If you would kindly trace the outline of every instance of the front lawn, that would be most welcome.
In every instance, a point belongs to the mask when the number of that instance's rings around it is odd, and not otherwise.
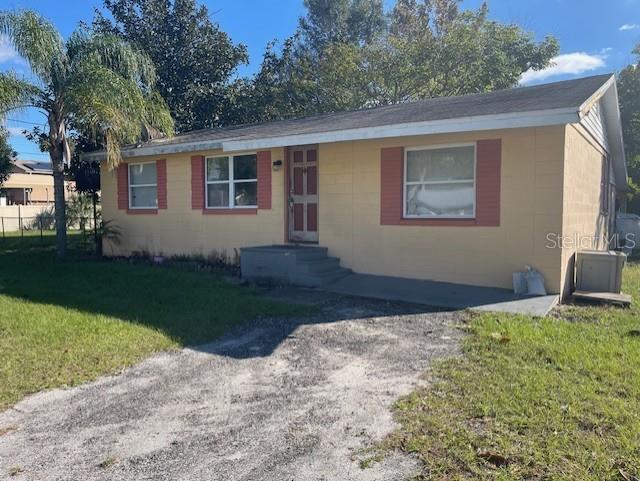
[[[474,315],[464,327],[469,332],[461,357],[441,362],[428,374],[435,382],[430,388],[419,390],[400,400],[396,406],[396,415],[402,428],[385,442],[386,447],[416,454],[423,463],[421,480],[506,480],[637,481],[640,477],[640,305],[640,264],[626,266],[624,291],[633,295],[636,302],[631,309],[587,307],[563,307],[557,316],[543,319],[493,314]]]
[[[203,343],[214,339],[231,327],[258,316],[285,315],[301,312],[301,308],[267,301],[256,296],[248,289],[227,284],[216,275],[171,268],[90,259],[73,253],[68,261],[56,261],[52,248],[53,238],[50,234],[42,240],[38,236],[0,238],[0,410],[7,408],[26,395],[47,388],[76,385],[104,374],[116,372],[159,350],[175,349],[185,345]],[[72,246],[80,245],[79,235],[71,238]]]

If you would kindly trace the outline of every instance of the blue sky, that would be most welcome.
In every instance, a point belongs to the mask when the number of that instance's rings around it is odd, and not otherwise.
[[[640,39],[640,0],[498,0],[489,0],[490,17],[505,22],[514,22],[541,38],[548,34],[554,35],[560,42],[561,53],[554,66],[545,71],[526,74],[523,83],[538,83],[608,72],[614,72],[633,62],[632,48]],[[207,5],[213,18],[235,41],[247,44],[251,63],[241,69],[240,74],[251,74],[258,69],[266,43],[273,39],[284,39],[295,30],[298,17],[304,13],[302,0],[200,0]],[[52,20],[65,36],[72,32],[80,21],[91,22],[94,9],[101,8],[102,0],[59,0],[55,2],[48,0],[2,0],[1,9],[32,8]],[[43,123],[44,117],[36,112],[10,113],[7,124],[12,134],[10,139],[20,158],[46,160],[49,155],[39,153],[36,145],[27,141],[20,133],[22,129],[32,127],[30,122]],[[25,70],[25,65],[0,38],[0,70]],[[476,8],[483,0],[464,0],[462,8]],[[393,0],[384,0],[388,8],[393,4]]]

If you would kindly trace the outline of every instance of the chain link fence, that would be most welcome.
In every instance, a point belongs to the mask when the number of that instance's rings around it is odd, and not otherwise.
[[[56,224],[54,215],[46,213],[42,213],[35,216],[0,216],[0,224],[1,238],[19,238],[38,236],[43,237],[56,231]],[[90,217],[67,217],[66,228],[68,232],[77,232],[82,233],[83,237],[94,235],[94,217]]]

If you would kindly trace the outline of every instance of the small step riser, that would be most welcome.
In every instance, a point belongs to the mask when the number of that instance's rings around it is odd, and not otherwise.
[[[301,252],[296,253],[296,257],[297,261],[309,261],[322,259],[327,258],[327,251],[319,249],[317,250]]]
[[[296,268],[300,274],[304,274],[325,273],[339,270],[340,266],[339,259],[333,258],[326,258],[326,259],[308,262],[297,263]]]
[[[336,281],[350,274],[352,270],[341,268],[333,272],[318,274],[298,275],[296,278],[295,283],[301,285],[309,287],[321,287]]]

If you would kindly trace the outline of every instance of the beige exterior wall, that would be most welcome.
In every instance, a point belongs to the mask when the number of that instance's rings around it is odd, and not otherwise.
[[[456,134],[323,144],[319,146],[320,172],[319,225],[320,245],[327,246],[331,254],[340,257],[343,264],[357,272],[512,288],[512,273],[529,264],[544,274],[549,292],[559,292],[561,283],[560,251],[546,248],[547,232],[560,232],[562,217],[562,180],[565,132],[563,126]],[[381,147],[441,145],[495,138],[502,138],[501,201],[500,227],[384,226],[380,226],[380,151]]]
[[[342,264],[358,272],[511,288],[513,272],[528,264],[543,272],[549,292],[559,292],[562,284],[561,250],[546,248],[546,237],[548,232],[562,232],[563,163],[565,154],[565,127],[549,127],[333,143],[319,145],[319,244],[328,247],[330,254],[341,258]],[[501,203],[500,227],[386,226],[380,226],[380,151],[381,147],[437,145],[502,138]],[[168,255],[182,254],[207,256],[225,251],[231,258],[237,249],[244,246],[284,242],[284,169],[272,172],[272,210],[259,210],[257,215],[203,215],[201,211],[191,209],[190,158],[194,154],[213,155],[215,151],[167,155],[168,209],[153,215],[129,215],[117,209],[116,174],[102,169],[103,210],[105,219],[114,219],[123,232],[123,245],[104,250],[108,254],[129,255],[133,250]],[[272,149],[272,160],[283,159],[283,149]],[[135,161],[154,160],[154,157],[143,157]]]
[[[167,161],[167,209],[158,211],[157,215],[128,215],[125,210],[117,210],[117,195],[116,170],[110,171],[102,165],[101,182],[103,217],[114,221],[123,233],[121,246],[107,245],[104,252],[108,255],[129,255],[135,251],[145,251],[152,254],[175,255],[201,255],[206,257],[223,255],[232,260],[240,247],[284,242],[284,169],[272,172],[272,210],[258,210],[257,215],[203,215],[202,210],[191,210],[191,155],[217,155],[220,151],[204,151],[179,154],[136,158],[133,162],[153,161],[164,157]],[[283,149],[272,149],[272,160],[283,159]]]
[[[579,249],[594,249],[603,250],[607,248],[608,226],[609,217],[601,212],[601,188],[602,164],[605,152],[581,125],[566,125],[565,157],[563,183],[562,280],[563,293],[569,293],[573,283],[573,269],[575,252]]]
[[[28,188],[32,189],[30,196],[31,202],[44,203],[49,202],[53,202],[53,175],[12,173],[2,187],[5,189],[23,189]],[[21,203],[25,202],[21,194],[15,201]]]

